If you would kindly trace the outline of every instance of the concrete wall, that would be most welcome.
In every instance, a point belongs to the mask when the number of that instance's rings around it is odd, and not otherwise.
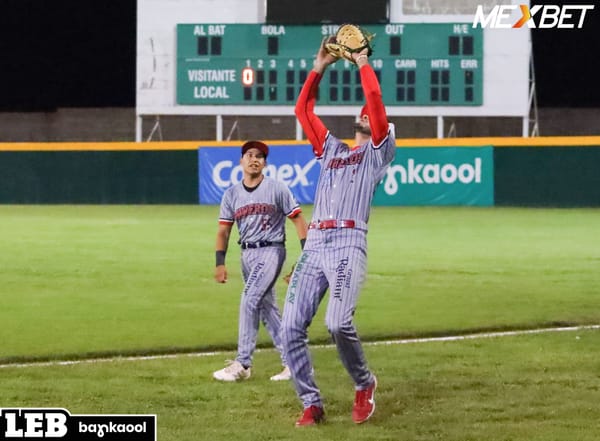
[[[68,108],[46,113],[20,113],[0,112],[0,142],[102,142],[135,140],[135,108],[88,108],[72,109]],[[168,141],[183,141],[187,140],[210,141],[216,139],[216,118],[212,116],[161,116],[157,126],[155,118],[145,117],[143,124],[143,141],[147,140],[153,129],[152,140],[156,141],[162,139]],[[280,117],[242,115],[223,117],[223,137],[225,141],[231,133],[231,140],[264,139],[295,139],[296,118],[289,116]],[[600,135],[600,109],[567,109],[545,108],[539,110],[540,136]],[[462,137],[491,136],[521,136],[522,121],[518,118],[482,117],[481,118],[447,117],[444,122],[444,137],[452,130],[451,136]],[[398,138],[435,138],[437,133],[435,117],[393,117],[391,121],[396,124]],[[351,137],[352,117],[330,117],[322,118],[331,131],[342,137]]]
[[[0,142],[65,142],[69,141],[90,142],[135,141],[135,108],[105,108],[101,109],[59,109],[55,112],[41,113],[20,113],[0,112]],[[216,139],[216,118],[212,116],[161,116],[157,126],[155,118],[145,117],[142,125],[143,141],[147,140],[153,129],[152,140],[159,141],[161,134],[164,141],[210,141]],[[279,117],[243,115],[237,116],[223,116],[223,139],[244,140],[253,138],[264,139],[295,139],[296,122],[294,117],[286,116]],[[546,136],[600,135],[600,109],[559,109],[547,108],[539,110],[540,135]],[[453,136],[462,137],[489,136],[521,136],[522,121],[518,118],[448,118],[444,122],[444,134],[446,138],[454,123]],[[437,133],[435,117],[395,117],[390,119],[396,124],[397,138],[435,138]],[[342,137],[351,137],[353,117],[322,117],[331,131]]]

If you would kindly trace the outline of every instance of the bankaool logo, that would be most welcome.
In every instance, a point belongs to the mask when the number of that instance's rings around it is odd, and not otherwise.
[[[550,4],[540,5],[536,5],[530,8],[526,5],[520,5],[497,5],[486,15],[482,5],[478,5],[473,21],[472,27],[476,29],[479,25],[481,28],[500,29],[520,28],[525,25],[530,28],[582,29],[588,12],[594,9],[595,5],[590,4],[572,5],[554,5]],[[516,21],[514,16],[520,16]]]
[[[493,146],[458,147],[434,147],[430,148],[414,147],[404,147],[397,149],[395,158],[388,168],[381,184],[375,190],[374,205],[400,205],[407,206],[430,205],[468,205],[491,206],[494,202]]]
[[[458,165],[450,163],[445,164],[433,163],[418,163],[412,158],[408,159],[406,166],[398,164],[391,165],[387,170],[386,177],[384,183],[384,189],[387,194],[391,195],[397,193],[399,186],[396,175],[398,175],[400,184],[452,184],[456,183],[467,184],[477,184],[481,183],[482,177],[482,158],[476,157],[472,163],[465,163]]]
[[[95,440],[112,441],[156,441],[156,415],[71,415],[66,409],[58,408],[0,408],[0,440],[37,440],[45,438],[79,441]]]

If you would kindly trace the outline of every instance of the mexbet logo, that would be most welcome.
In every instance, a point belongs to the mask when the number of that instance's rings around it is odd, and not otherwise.
[[[399,180],[401,184],[414,184],[418,185],[435,184],[449,184],[460,183],[464,184],[481,183],[481,175],[482,159],[479,157],[475,157],[473,164],[467,163],[456,165],[450,163],[446,164],[432,163],[416,163],[414,159],[408,159],[406,167],[398,164],[392,165],[387,169],[386,176],[384,182],[384,191],[389,195],[393,195],[397,193],[399,186],[396,175],[399,175]]]
[[[296,164],[284,164],[278,167],[271,165],[266,165],[264,174],[269,177],[279,181],[283,182],[292,188],[298,185],[305,186],[310,186],[307,175],[318,160],[313,159],[303,166]],[[233,161],[225,160],[217,163],[213,169],[212,175],[212,179],[215,184],[220,187],[225,188],[240,182],[243,176],[243,171],[241,165],[233,166]]]
[[[482,5],[478,5],[472,26],[474,28],[480,26],[481,28],[500,29],[520,28],[526,25],[530,28],[537,28],[580,29],[583,27],[587,12],[594,9],[595,5],[561,5],[563,6],[549,4],[543,5],[536,5],[530,8],[526,5],[496,5],[486,17]],[[515,14],[520,17],[515,21]]]

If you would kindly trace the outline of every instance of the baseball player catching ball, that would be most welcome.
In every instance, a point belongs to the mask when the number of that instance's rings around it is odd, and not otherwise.
[[[227,282],[227,270],[225,264],[225,257],[233,224],[238,223],[242,273],[245,285],[242,292],[239,317],[238,351],[236,359],[224,368],[213,373],[215,379],[223,381],[235,381],[249,378],[251,374],[252,355],[255,349],[260,320],[263,322],[281,356],[284,368],[282,372],[273,376],[271,380],[287,380],[291,377],[281,342],[281,316],[277,305],[274,286],[286,257],[285,240],[285,227],[286,217],[293,221],[302,247],[306,239],[307,225],[300,208],[288,187],[283,183],[267,177],[263,175],[269,150],[267,145],[259,141],[248,141],[242,146],[240,163],[243,170],[243,180],[225,191],[220,207],[219,224],[216,239],[216,259],[215,280],[220,283]]]
[[[353,62],[357,65],[366,102],[354,127],[355,135],[354,146],[350,146],[332,135],[313,111],[319,84],[327,67],[340,58],[328,52],[322,44],[297,101],[295,112],[313,148],[314,153],[322,164],[317,186],[312,220],[309,225],[307,241],[289,283],[282,321],[282,338],[287,361],[297,393],[305,409],[295,425],[300,426],[314,425],[324,419],[323,402],[313,374],[313,368],[307,344],[307,330],[328,288],[329,296],[325,320],[328,330],[332,336],[343,364],[355,384],[355,398],[351,417],[356,424],[368,421],[375,409],[374,394],[377,384],[376,377],[369,368],[353,320],[359,292],[365,278],[367,266],[367,227],[374,190],[385,174],[386,169],[395,156],[395,138],[393,125],[388,123],[379,83],[368,59],[369,48],[351,54]]]

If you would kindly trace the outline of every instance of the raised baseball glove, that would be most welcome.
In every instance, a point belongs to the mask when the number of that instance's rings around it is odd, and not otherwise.
[[[372,48],[370,43],[374,36],[361,28],[357,25],[351,24],[343,24],[338,30],[335,36],[335,42],[325,43],[325,48],[329,54],[339,58],[343,58],[355,64],[355,60],[351,57],[353,53],[357,53],[362,51],[366,48],[368,48],[368,55],[372,55]]]

